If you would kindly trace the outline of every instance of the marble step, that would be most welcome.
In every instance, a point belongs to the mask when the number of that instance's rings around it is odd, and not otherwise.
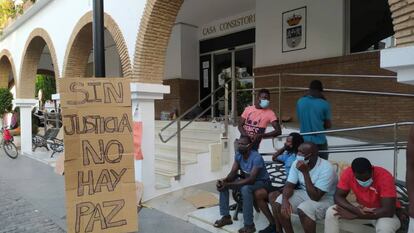
[[[181,153],[192,153],[197,154],[201,153],[208,152],[208,145],[205,147],[201,148],[194,146],[189,147],[189,146],[182,145],[181,149]],[[177,150],[177,146],[173,144],[156,144],[155,146],[155,150],[158,151],[158,150],[169,151],[176,154]]]
[[[221,128],[223,124],[218,122],[217,123],[207,122],[201,122],[195,121],[191,123],[184,129],[187,130],[221,130]],[[159,130],[167,125],[171,121],[156,121],[155,123],[155,127],[158,131]],[[181,121],[181,127],[182,127],[187,124],[188,121]],[[175,123],[168,128],[172,129],[176,129],[176,123]]]
[[[213,143],[218,143],[219,141],[220,140],[215,141],[207,140],[194,140],[190,141],[186,140],[181,140],[181,148],[185,148],[198,149],[202,151],[208,151],[209,145]],[[156,148],[160,145],[166,145],[171,146],[175,148],[177,147],[177,140],[175,137],[173,140],[172,138],[169,142],[165,143],[161,142],[160,140],[156,140],[155,143]]]
[[[155,174],[170,177],[174,177],[178,174],[177,169],[177,164],[163,161],[157,161],[155,164]],[[181,175],[184,175],[185,173],[185,166],[182,166],[181,169]]]
[[[177,159],[176,155],[159,154],[155,154],[155,162],[158,163],[159,161],[167,163],[177,164]],[[197,159],[194,155],[194,158],[188,157],[183,157],[182,155],[181,160],[181,164],[184,165],[193,164],[197,163]]]
[[[215,141],[220,139],[222,132],[223,131],[213,131],[207,130],[209,131],[201,130],[195,130],[191,131],[185,130],[181,132],[181,138],[184,139],[189,139],[189,140],[193,139],[202,140],[206,140]],[[176,131],[174,130],[167,130],[162,133],[162,136],[164,140],[168,139],[168,138],[176,133]],[[156,140],[160,140],[159,135],[159,131],[154,131],[156,132],[155,137],[159,139]],[[171,139],[171,140],[177,137],[176,136],[176,135]]]
[[[155,174],[155,182],[156,180],[155,188],[158,189],[166,189],[171,187],[171,178],[170,176],[166,176],[157,174]]]

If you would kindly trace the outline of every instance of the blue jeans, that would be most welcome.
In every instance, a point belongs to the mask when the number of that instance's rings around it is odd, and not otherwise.
[[[257,181],[252,185],[245,185],[240,187],[241,195],[242,193],[243,205],[243,214],[244,224],[245,226],[249,225],[253,225],[253,209],[254,191],[263,188],[268,188],[270,184],[268,183],[270,182],[261,181]],[[229,204],[229,189],[226,188],[226,189],[220,192],[220,215],[223,216],[230,215]]]

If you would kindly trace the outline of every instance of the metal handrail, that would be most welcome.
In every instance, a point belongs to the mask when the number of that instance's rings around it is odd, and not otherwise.
[[[362,144],[360,148],[354,148],[350,149],[345,145],[343,148],[345,149],[341,149],[341,147],[336,148],[338,149],[328,150],[321,150],[318,152],[327,153],[341,153],[358,152],[362,152],[379,151],[383,151],[392,150],[396,149],[392,146],[382,147],[364,147]],[[274,153],[259,153],[263,156],[269,156],[274,155]],[[407,147],[407,145],[402,145],[398,146],[398,149],[406,149]]]
[[[346,93],[356,94],[360,94],[381,95],[385,96],[406,97],[414,97],[414,94],[403,93],[387,92],[379,92],[373,91],[359,90],[339,89],[332,89],[324,88],[324,92]],[[287,90],[305,91],[309,90],[309,88],[301,87],[292,87],[287,86],[283,87],[268,87],[265,89],[272,90],[280,90],[278,89]],[[250,88],[246,89],[238,90],[235,92],[249,92],[254,91],[262,88]]]
[[[232,81],[232,79],[225,81],[224,85],[217,88],[211,93],[198,102],[192,107],[190,108],[177,118],[172,121],[162,128],[158,134],[159,138],[163,143],[167,143],[169,141],[174,137],[177,136],[177,174],[174,178],[178,181],[181,177],[181,131],[185,129],[189,125],[193,122],[198,119],[208,111],[213,108],[216,104],[224,99],[225,103],[225,131],[223,137],[227,138],[228,130],[228,102],[227,104],[228,98],[228,83]],[[194,118],[189,121],[181,128],[181,122],[182,118],[186,116],[190,112],[194,110],[197,107],[203,102],[212,96],[216,94],[219,90],[224,88],[225,92],[224,96],[219,98],[216,100]],[[169,127],[175,123],[177,124],[177,128],[176,132],[171,135],[166,139],[162,136],[162,132],[169,128]]]
[[[358,75],[336,74],[316,74],[294,73],[274,73],[274,74],[251,76],[246,77],[242,79],[250,79],[270,77],[279,77],[280,80],[282,76],[300,76],[323,77],[351,77],[374,78],[394,78],[397,76],[377,75]],[[213,96],[220,90],[225,86],[220,86],[208,95],[199,101],[185,112],[177,118],[169,123],[160,130],[159,136],[162,142],[166,143],[178,134],[176,132],[171,136],[166,139],[162,136],[162,132],[178,121],[181,121],[188,113],[192,111],[202,103]],[[329,92],[355,93],[358,94],[369,94],[391,96],[414,97],[414,94],[397,93],[385,92],[378,92],[359,90],[333,89],[324,89],[324,91]],[[278,87],[271,87],[266,89],[272,90],[277,89],[279,90],[279,95],[282,89],[289,90],[308,90],[308,88],[300,87],[282,87],[281,85]],[[253,91],[258,89],[256,88],[249,88],[251,89],[235,90],[231,90],[236,92],[247,91]],[[216,104],[217,101],[211,105],[206,109],[210,110],[212,106]],[[231,79],[227,81],[224,83],[226,84],[230,83],[233,80]],[[192,123],[195,120],[199,119],[200,115],[190,122]],[[182,129],[188,126],[190,124],[186,124]],[[281,112],[279,109],[279,116]],[[279,79],[279,84],[281,83]],[[280,103],[279,106],[280,109]]]
[[[169,123],[161,129],[160,130],[159,135],[158,133],[160,140],[164,143],[166,143],[177,134],[177,132],[175,133],[171,136],[166,139],[162,136],[162,132],[169,128],[169,127],[177,122],[182,120],[186,115],[192,111],[202,103],[209,98],[214,95],[219,91],[219,90],[227,88],[225,87],[230,81],[231,83],[231,79],[227,81],[226,80],[225,84],[217,88],[211,93],[199,101],[186,111],[178,117]],[[212,104],[205,110],[195,118],[191,120],[189,124],[187,124],[182,128],[177,130],[182,130],[194,121],[198,119],[206,112],[212,108],[218,101],[223,99],[219,99]]]
[[[178,134],[178,132],[182,131],[183,130],[189,125],[196,120],[213,107],[220,101],[221,101],[225,98],[223,97],[221,97],[212,104],[207,108],[204,110],[193,119],[192,119],[185,124],[184,126],[179,128],[176,132],[171,135],[166,139],[163,138],[160,131],[159,136],[160,138],[163,143],[166,143]],[[179,122],[180,120],[179,121],[175,121],[175,122]]]
[[[302,73],[272,73],[274,74],[259,75],[249,76],[242,78],[244,79],[248,79],[272,77],[277,77],[278,75],[287,76],[302,76],[307,77],[305,76],[312,77],[349,77],[368,78],[386,78],[393,79],[397,78],[397,76],[391,75],[366,75],[346,74],[330,74],[324,73],[326,74],[308,73],[310,74]]]
[[[326,134],[342,132],[358,131],[362,130],[373,129],[386,128],[393,127],[393,139],[394,139],[392,143],[384,143],[384,145],[380,147],[369,146],[365,146],[362,143],[357,149],[355,144],[351,146],[355,147],[347,148],[343,146],[342,147],[337,147],[332,150],[326,150],[320,152],[337,153],[356,152],[371,151],[394,150],[393,169],[394,177],[397,177],[398,157],[398,151],[401,149],[405,149],[407,142],[398,142],[398,128],[402,126],[413,126],[414,122],[396,122],[391,124],[384,124],[367,126],[346,128],[340,129],[329,130],[309,132],[305,133],[300,133],[302,136],[320,134]],[[284,138],[290,136],[285,134],[286,135],[280,135],[272,140],[273,142],[273,147],[275,144],[275,139]],[[391,147],[387,145],[392,144]]]
[[[378,151],[382,151],[400,149],[406,149],[407,146],[399,146],[395,148],[394,146],[388,146],[390,147],[385,147],[367,148],[363,148],[365,147],[352,149],[347,149],[325,150],[321,150],[321,152],[332,153],[341,153],[358,152],[363,152]]]
[[[288,76],[300,76],[319,77],[349,77],[368,78],[397,78],[397,76],[391,75],[370,75],[344,74],[319,74],[313,73],[315,74],[297,73],[283,73],[283,75]]]
[[[224,98],[226,102],[225,123],[226,136],[227,138],[228,117],[229,117],[227,104],[228,94],[228,83],[232,82],[232,88],[231,92],[232,100],[232,108],[235,108],[236,102],[235,93],[242,91],[251,91],[253,96],[256,89],[259,89],[254,87],[250,89],[237,90],[234,87],[234,76],[233,78],[225,82],[225,85],[219,87],[199,101],[193,106],[186,111],[177,118],[169,123],[160,130],[158,136],[163,143],[166,143],[174,137],[177,136],[177,150],[178,174],[176,179],[180,179],[181,169],[181,131],[193,122],[201,117],[205,113],[216,105],[223,98],[213,101],[213,97],[221,89],[225,88],[226,93]],[[302,87],[282,87],[282,76],[298,76],[321,77],[349,77],[372,78],[396,78],[396,76],[388,75],[358,75],[336,74],[316,74],[294,73],[275,73],[265,75],[245,77],[242,79],[251,79],[271,77],[278,78],[279,86],[277,87],[270,87],[267,89],[271,90],[278,89],[279,101],[278,112],[279,118],[282,118],[281,102],[282,96],[282,90],[293,91],[301,91],[308,90],[308,88]],[[378,125],[370,126],[341,129],[320,131],[316,132],[305,133],[301,135],[307,135],[325,133],[343,132],[379,128],[394,127],[394,138],[393,147],[388,148],[394,148],[394,171],[396,176],[396,168],[397,164],[396,159],[399,149],[402,148],[397,140],[398,136],[398,127],[405,125],[413,125],[414,122],[401,122],[399,123]],[[406,97],[414,97],[414,94],[382,92],[359,90],[333,89],[324,89],[324,91],[329,92],[378,95]],[[194,118],[181,127],[181,120],[189,113],[209,98],[212,98],[212,104]],[[166,139],[162,136],[163,132],[176,122],[177,128],[176,132],[171,135]],[[383,146],[380,148],[373,147],[364,149],[358,148],[353,149],[359,151],[371,149],[383,149],[389,147]],[[286,137],[288,135],[282,135],[277,138]],[[235,109],[232,109],[233,115],[234,118]],[[254,95],[252,100],[254,101]]]
[[[374,125],[358,127],[354,127],[339,129],[328,130],[320,131],[309,132],[305,133],[301,133],[302,136],[318,134],[325,134],[341,132],[357,131],[361,130],[372,129],[385,128],[390,127],[394,127],[395,125],[400,126],[405,126],[414,125],[414,122],[398,122],[394,123],[386,124]],[[278,138],[282,138],[290,136],[286,134],[284,135],[279,135]]]
[[[393,75],[377,75],[341,74],[313,73],[305,74],[307,73],[272,73],[274,74],[256,75],[243,78],[246,79],[251,79],[270,78],[268,77],[276,78],[275,83],[278,79],[279,87],[273,87],[270,89],[278,89],[278,95],[279,99],[278,104],[278,115],[282,120],[282,105],[281,101],[282,97],[282,90],[287,88],[282,87],[282,80],[283,76],[299,76],[318,77],[337,78],[348,77],[371,78],[381,78],[394,79],[397,77]],[[414,95],[402,93],[373,92],[371,91],[347,90],[343,89],[325,89],[325,91],[330,91],[346,93],[366,94],[370,94],[390,96],[410,97],[414,97]],[[293,87],[289,87],[295,90],[306,90],[309,88]],[[253,92],[257,89],[254,85]],[[250,92],[251,90],[245,90]],[[264,86],[260,88],[265,88]],[[236,100],[231,100],[234,101]]]
[[[388,147],[395,144],[393,143],[395,142],[389,142],[385,143],[367,143],[353,144],[341,145],[337,145],[329,146],[330,149],[335,149],[348,148],[346,149],[359,148],[363,147],[366,148],[383,148]],[[405,146],[407,145],[407,141],[399,141],[398,144],[398,146]]]

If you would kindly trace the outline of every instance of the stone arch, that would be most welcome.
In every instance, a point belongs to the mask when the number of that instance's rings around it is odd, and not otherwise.
[[[16,72],[15,65],[10,52],[6,49],[5,49],[0,52],[0,87],[5,87],[10,88],[9,77],[11,73],[13,77],[13,82],[16,86]]]
[[[165,57],[167,47],[170,34],[177,15],[184,0],[147,0],[144,12],[142,18],[135,47],[134,68],[134,76],[139,82],[162,83],[162,76],[164,71]],[[414,2],[407,0],[388,0],[389,5],[392,13],[393,23],[397,47],[414,45]]]
[[[134,63],[134,77],[140,82],[155,83],[162,84],[164,69],[166,52],[172,29],[179,11],[184,0],[147,0],[144,12],[141,21],[136,44]]]
[[[53,65],[54,73],[56,79],[60,78],[59,72],[56,53],[54,48],[53,43],[48,33],[44,29],[40,28],[35,28],[32,32],[27,39],[23,54],[23,58],[21,63],[20,76],[17,83],[17,98],[34,98],[35,94],[35,77],[37,73],[38,68],[38,64],[42,53],[45,46],[49,49]]]
[[[409,0],[388,0],[388,1],[392,15],[395,34],[396,42],[397,47],[405,46],[414,45],[414,2]]]
[[[63,77],[80,77],[85,76],[87,67],[88,59],[90,51],[93,46],[93,42],[90,36],[92,33],[92,12],[89,12],[82,16],[73,30],[67,46],[63,69]],[[109,14],[105,13],[104,22],[105,27],[111,35],[115,42],[119,57],[120,57],[122,72],[124,77],[132,77],[132,69],[127,47],[124,37],[119,27],[112,17]]]

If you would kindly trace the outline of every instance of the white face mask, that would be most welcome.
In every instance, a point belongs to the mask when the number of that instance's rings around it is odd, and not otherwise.
[[[309,158],[307,159],[306,160],[304,156],[301,156],[297,155],[296,160],[298,161],[302,161],[306,164],[308,164],[310,160]]]

